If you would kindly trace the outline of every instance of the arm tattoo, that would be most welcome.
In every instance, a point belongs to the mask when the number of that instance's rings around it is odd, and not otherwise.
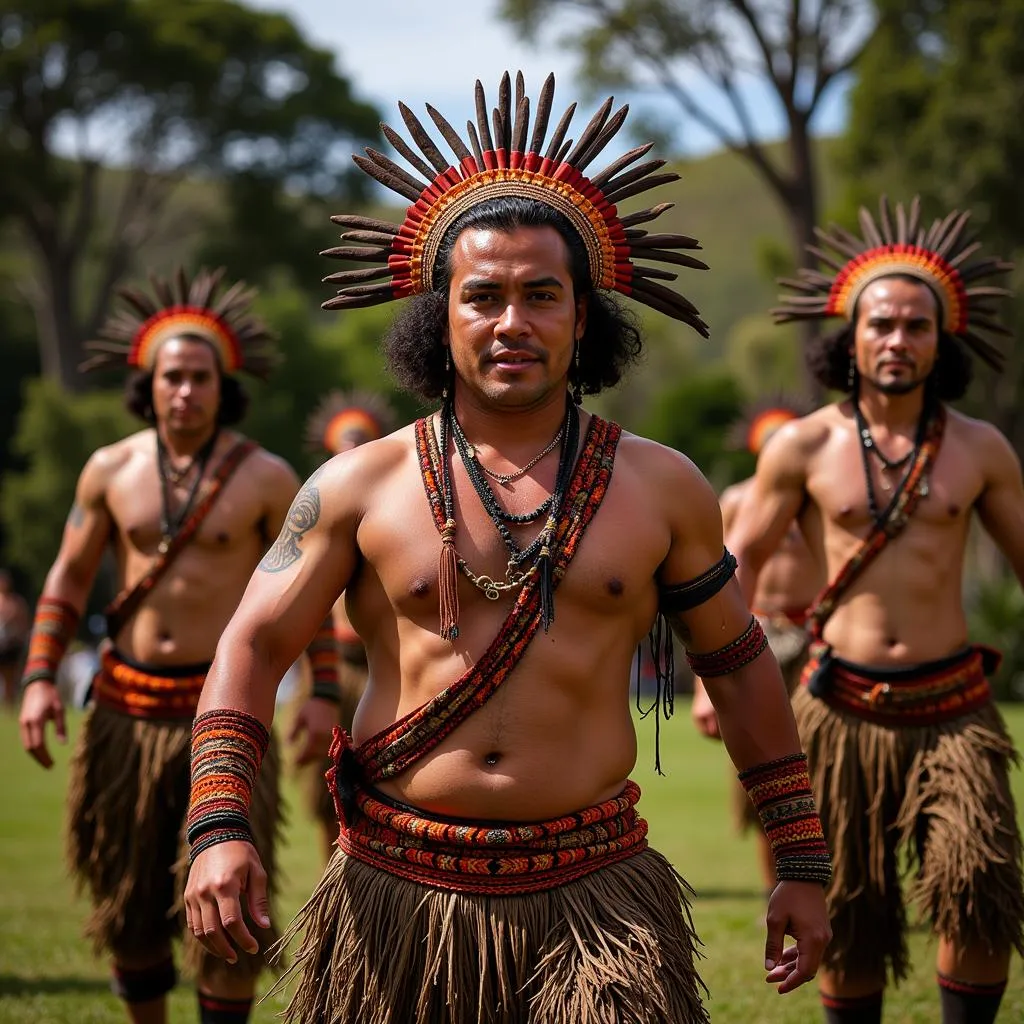
[[[85,520],[85,511],[76,501],[72,506],[67,518],[67,525],[77,528],[82,526]]]
[[[321,511],[321,506],[319,490],[313,483],[316,473],[302,487],[292,503],[278,538],[262,559],[258,568],[267,573],[275,573],[283,571],[303,557],[299,543],[306,533],[317,525]]]

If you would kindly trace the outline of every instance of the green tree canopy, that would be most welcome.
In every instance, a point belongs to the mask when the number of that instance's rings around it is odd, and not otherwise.
[[[259,259],[294,256],[303,219],[275,214],[293,193],[337,196],[353,183],[348,157],[354,141],[376,137],[377,111],[357,98],[328,51],[312,46],[286,16],[252,10],[231,0],[0,0],[0,216],[17,224],[31,252],[33,271],[26,287],[36,314],[44,372],[72,391],[82,385],[76,371],[83,341],[93,334],[107,312],[112,290],[130,269],[138,246],[160,232],[182,232],[188,218],[163,223],[171,191],[185,175],[223,180],[224,220],[232,231],[246,231],[246,249]]]

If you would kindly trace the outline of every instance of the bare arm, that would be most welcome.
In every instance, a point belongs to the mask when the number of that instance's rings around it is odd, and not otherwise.
[[[758,576],[764,565],[780,545],[792,520],[799,512],[804,500],[806,483],[806,455],[801,435],[802,425],[790,424],[780,429],[759,457],[756,473],[746,490],[726,539],[727,545],[737,558],[739,565],[737,576],[743,596],[749,608],[753,605]]]
[[[768,649],[733,674],[702,680],[717,713],[722,738],[736,767],[741,770],[794,753],[800,749],[795,723],[778,666]],[[723,535],[719,506],[709,485],[693,468],[684,489],[688,500],[677,509],[671,550],[662,571],[662,580],[667,584],[683,582],[700,576],[722,557]],[[751,611],[734,579],[713,597],[695,609],[672,616],[673,627],[691,652],[704,653],[718,650],[740,636],[750,624]]]
[[[279,535],[261,561],[218,644],[216,655],[204,687],[198,713],[224,706],[249,712],[268,726],[272,721],[277,684],[319,628],[356,567],[358,554],[354,540],[359,511],[347,496],[360,493],[351,459],[332,461],[312,475],[296,494],[284,517]]]
[[[19,717],[20,733],[24,749],[45,768],[53,765],[46,741],[46,724],[53,720],[58,740],[66,739],[63,708],[55,683],[57,668],[87,600],[113,525],[106,501],[106,491],[110,475],[117,464],[118,458],[109,448],[93,454],[77,482],[75,501],[66,523],[58,555],[47,576],[37,612],[37,631],[30,643],[25,672],[25,686]]]
[[[979,517],[985,529],[1007,559],[1019,581],[1024,585],[1024,485],[1020,461],[1005,437],[995,429],[986,424],[982,428],[982,443],[978,446],[984,455],[986,483],[976,505]]]

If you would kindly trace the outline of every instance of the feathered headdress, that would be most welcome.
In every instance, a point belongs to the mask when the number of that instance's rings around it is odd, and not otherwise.
[[[516,75],[515,98],[507,71],[499,86],[498,106],[488,113],[483,87],[478,80],[475,87],[476,123],[468,122],[465,141],[433,106],[426,105],[428,115],[454,155],[454,162],[443,154],[415,114],[403,103],[398,105],[413,145],[385,124],[382,133],[415,174],[374,149],[353,158],[362,170],[411,202],[401,225],[355,215],[337,215],[331,221],[347,229],[340,238],[349,244],[327,250],[322,254],[337,259],[377,264],[369,269],[340,271],[324,279],[342,285],[336,297],[322,304],[326,310],[367,306],[430,291],[434,286],[435,263],[444,234],[463,212],[493,197],[518,196],[537,200],[561,212],[573,225],[586,246],[593,287],[618,292],[688,324],[706,337],[709,331],[692,302],[658,282],[676,280],[677,273],[643,264],[650,261],[707,270],[707,265],[682,251],[700,249],[697,239],[677,234],[652,234],[639,226],[655,220],[674,204],[664,203],[621,217],[616,204],[680,177],[672,172],[656,173],[666,162],[660,159],[642,160],[654,143],[634,148],[589,178],[583,173],[622,127],[629,107],[612,112],[613,100],[608,98],[575,141],[567,138],[576,103],[567,109],[546,142],[554,91],[554,76],[549,74],[539,94],[531,133],[531,106],[521,73]]]
[[[736,450],[744,449],[757,456],[771,436],[784,424],[807,414],[814,408],[807,402],[790,394],[779,393],[753,401],[745,407],[740,418],[734,423],[727,436],[729,446]]]
[[[391,432],[395,426],[393,412],[383,398],[367,392],[344,392],[336,390],[327,394],[307,420],[306,429],[306,445],[312,451],[325,450],[333,454],[340,450],[342,438],[347,431],[355,429],[372,441]]]
[[[1004,335],[1012,333],[999,321],[992,301],[1010,294],[1005,288],[977,283],[1010,272],[1013,265],[998,258],[979,255],[980,244],[964,233],[970,213],[955,210],[926,229],[920,222],[919,198],[914,198],[908,211],[899,203],[892,212],[886,197],[881,197],[878,223],[864,207],[858,212],[863,240],[833,224],[827,231],[815,229],[822,247],[807,247],[832,273],[802,268],[797,279],[782,279],[779,283],[802,294],[782,296],[783,305],[772,311],[777,323],[837,316],[851,320],[862,290],[878,278],[894,275],[909,275],[931,286],[941,305],[941,328],[960,340],[989,365],[1001,370],[1005,355],[978,331]]]
[[[81,365],[83,371],[116,364],[148,370],[153,368],[159,347],[164,341],[184,335],[198,336],[211,345],[217,353],[222,371],[226,374],[242,371],[265,379],[278,360],[275,337],[261,320],[247,313],[256,291],[239,282],[227,287],[223,283],[224,267],[213,270],[201,269],[190,279],[180,266],[174,277],[165,279],[149,274],[151,293],[135,287],[120,288],[118,294],[125,306],[112,315],[102,327],[97,340],[86,342],[85,348],[94,354]]]

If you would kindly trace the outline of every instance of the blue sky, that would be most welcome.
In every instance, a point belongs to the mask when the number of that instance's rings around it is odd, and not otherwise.
[[[336,53],[339,69],[351,78],[360,96],[376,103],[388,122],[402,128],[395,104],[401,98],[420,113],[429,101],[458,128],[472,113],[472,84],[479,76],[492,97],[503,69],[524,71],[528,93],[534,95],[549,70],[557,75],[556,106],[564,106],[583,95],[576,82],[574,55],[559,41],[570,26],[565,20],[544,27],[539,45],[523,44],[496,15],[497,0],[452,0],[430,3],[425,0],[247,0],[254,6],[287,12],[313,42]],[[681,122],[678,108],[672,102],[649,97],[628,97],[632,109],[641,109],[675,128],[678,151],[695,156],[720,147],[701,127]],[[776,103],[764,87],[749,81],[743,91],[759,133],[764,138],[778,137],[783,131],[783,121]],[[823,102],[813,126],[818,133],[831,134],[841,130],[846,116],[844,83],[836,83]],[[704,102],[712,101],[712,91],[694,85]],[[593,101],[584,103],[582,113],[589,114]]]

